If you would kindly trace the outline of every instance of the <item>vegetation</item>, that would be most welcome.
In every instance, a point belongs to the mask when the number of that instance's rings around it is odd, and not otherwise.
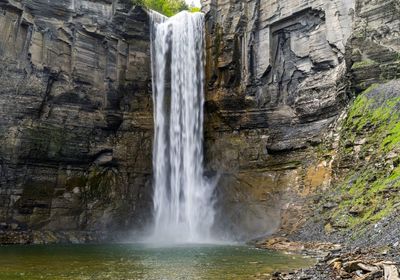
[[[192,12],[196,12],[200,11],[200,9],[196,7],[189,7],[184,0],[133,0],[133,4],[136,5],[140,5],[156,11],[169,17],[174,15],[180,12],[180,11],[187,10]]]
[[[398,94],[379,89],[377,85],[373,85],[362,94],[358,96],[351,108],[344,125],[341,143],[339,149],[339,157],[345,158],[351,154],[350,158],[359,157],[360,163],[352,162],[352,170],[344,181],[330,196],[324,203],[328,201],[337,203],[337,207],[327,211],[326,219],[330,222],[324,227],[328,232],[335,228],[351,229],[355,236],[375,223],[391,215],[400,205],[400,157],[400,114],[398,108],[400,108],[400,98]]]
[[[352,69],[354,70],[362,68],[371,66],[376,65],[378,64],[374,61],[370,59],[365,59],[367,60],[361,60],[363,61],[356,62],[352,65]]]

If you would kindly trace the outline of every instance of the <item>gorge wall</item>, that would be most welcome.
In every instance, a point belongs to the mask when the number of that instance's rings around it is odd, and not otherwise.
[[[102,0],[77,0],[57,1],[35,0],[0,0],[0,209],[0,243],[37,242],[61,239],[67,241],[87,241],[91,238],[107,238],[107,235],[91,236],[91,232],[110,232],[114,230],[127,230],[141,225],[150,217],[153,122],[152,112],[149,35],[149,21],[147,12],[138,7],[132,8],[130,1]]]
[[[398,109],[399,82],[378,85],[400,78],[400,3],[396,0],[264,0],[203,0],[203,10],[206,14],[206,85],[205,155],[207,175],[219,175],[216,230],[241,239],[251,239],[278,232],[302,238],[325,238],[329,234],[394,217],[400,203],[393,198],[398,191],[399,160]],[[107,233],[141,228],[150,217],[151,197],[153,120],[151,91],[149,18],[147,12],[125,0],[0,0],[0,243],[61,241],[82,242],[108,238]]]
[[[231,1],[209,0],[203,2],[203,10],[207,16],[207,74],[208,88],[206,108],[208,112],[206,127],[206,155],[209,170],[222,172],[219,187],[220,202],[218,206],[222,217],[217,226],[227,228],[237,236],[248,239],[279,231],[286,234],[296,231],[311,216],[323,193],[330,192],[344,178],[339,162],[346,155],[337,153],[344,135],[340,125],[346,117],[347,109],[354,95],[368,88],[371,84],[384,82],[399,77],[399,1],[340,0],[330,1]],[[347,166],[353,159],[347,156]]]

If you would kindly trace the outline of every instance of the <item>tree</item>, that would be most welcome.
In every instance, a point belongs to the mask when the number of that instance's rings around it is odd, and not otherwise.
[[[133,4],[138,5],[144,6],[150,9],[154,10],[163,14],[169,17],[174,15],[179,12],[185,10],[189,10],[188,6],[184,0],[133,0]]]

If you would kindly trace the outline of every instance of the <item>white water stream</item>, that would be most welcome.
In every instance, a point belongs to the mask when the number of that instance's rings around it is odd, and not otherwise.
[[[204,88],[204,15],[200,13],[182,12],[171,18],[163,18],[160,14],[153,13],[152,20],[152,59],[155,135],[153,157],[154,179],[154,232],[151,241],[166,243],[204,243],[211,242],[211,230],[214,220],[214,210],[213,199],[214,183],[203,176],[203,122]]]

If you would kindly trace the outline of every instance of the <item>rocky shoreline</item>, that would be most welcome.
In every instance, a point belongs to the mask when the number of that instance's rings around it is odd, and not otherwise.
[[[316,264],[311,267],[289,272],[277,271],[270,276],[260,277],[255,278],[258,280],[268,279],[277,280],[314,280],[343,279],[366,280],[380,279],[391,280],[400,280],[400,256],[396,247],[392,246],[387,246],[371,248],[362,248],[346,245],[323,242],[307,242],[291,241],[288,239],[280,237],[275,237],[256,244],[257,248],[280,251],[292,254],[300,254],[307,257],[311,257],[316,259]]]

